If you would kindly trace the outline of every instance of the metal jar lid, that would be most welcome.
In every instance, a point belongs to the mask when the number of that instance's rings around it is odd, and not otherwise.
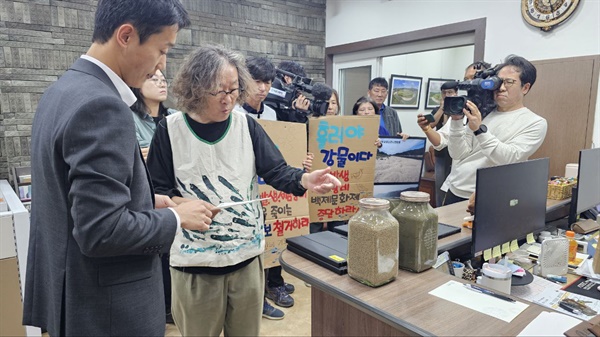
[[[359,205],[362,209],[362,207],[369,209],[388,209],[390,205],[389,201],[384,199],[376,198],[363,198],[359,200]]]
[[[401,192],[400,199],[405,201],[414,202],[429,202],[430,198],[430,196],[428,193],[419,191],[403,191],[405,192]]]

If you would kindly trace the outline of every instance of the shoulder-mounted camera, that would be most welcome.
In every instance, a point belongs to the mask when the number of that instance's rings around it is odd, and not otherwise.
[[[444,98],[444,113],[448,115],[463,115],[463,109],[465,108],[467,100],[472,101],[479,109],[483,118],[496,108],[496,104],[494,100],[494,91],[500,88],[502,81],[496,74],[501,65],[497,65],[489,69],[485,69],[477,71],[473,80],[457,81],[455,87],[458,89],[467,91],[467,95],[450,97]]]

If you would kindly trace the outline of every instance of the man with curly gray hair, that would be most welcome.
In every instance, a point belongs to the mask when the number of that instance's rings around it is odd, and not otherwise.
[[[167,116],[158,126],[148,156],[148,166],[156,190],[169,196],[178,204],[198,199],[217,205],[221,203],[253,200],[258,198],[258,175],[268,184],[287,193],[302,195],[309,189],[324,194],[342,183],[329,173],[329,168],[308,173],[300,169],[288,166],[277,148],[259,124],[250,116],[233,110],[236,103],[241,104],[246,100],[252,79],[246,68],[244,58],[241,54],[216,46],[203,46],[192,52],[181,67],[174,80],[173,93],[182,112]],[[179,230],[171,248],[172,312],[176,324],[183,336],[218,336],[224,328],[224,336],[245,335],[259,335],[264,293],[264,278],[262,256],[265,245],[262,206],[257,202],[223,208],[214,218],[208,230],[202,231]]]

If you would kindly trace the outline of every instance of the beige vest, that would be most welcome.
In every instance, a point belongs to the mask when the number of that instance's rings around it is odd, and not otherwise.
[[[249,132],[247,116],[233,110],[231,114],[229,127],[222,138],[213,143],[208,142],[196,136],[186,122],[183,113],[178,112],[167,117],[168,130],[173,154],[173,163],[177,187],[185,198],[199,199],[207,201],[214,205],[225,202],[252,200],[259,197],[253,145]],[[170,265],[175,266],[188,266],[221,267],[234,265],[261,254],[264,250],[264,223],[261,203],[250,203],[221,210],[213,220],[209,230],[204,232],[179,229],[170,251]]]

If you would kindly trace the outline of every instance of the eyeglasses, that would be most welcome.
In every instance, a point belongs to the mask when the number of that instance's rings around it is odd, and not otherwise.
[[[168,87],[169,85],[169,84],[166,79],[154,78],[149,79],[157,86],[159,86],[159,87],[164,84],[165,87]]]
[[[239,88],[236,88],[229,91],[225,91],[223,90],[216,92],[213,93],[209,92],[210,95],[219,99],[223,99],[228,95],[232,95],[230,96],[235,97],[243,90]]]
[[[506,88],[508,88],[515,84],[518,81],[514,79],[506,78],[508,79],[502,79],[503,83]]]

